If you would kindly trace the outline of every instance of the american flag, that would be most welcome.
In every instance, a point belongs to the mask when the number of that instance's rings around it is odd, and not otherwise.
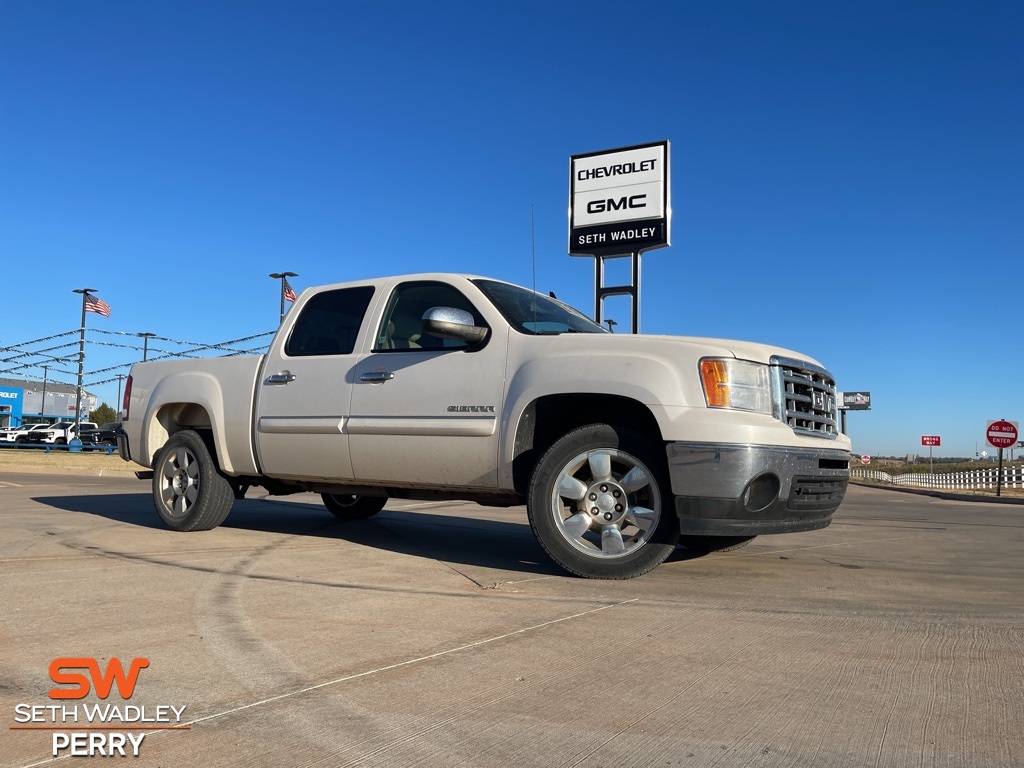
[[[106,302],[88,293],[83,296],[85,296],[85,311],[97,313],[109,318],[111,312],[111,308]]]
[[[289,302],[295,302],[297,297],[293,289],[290,285],[286,278],[282,278],[283,280],[283,294],[285,299]]]

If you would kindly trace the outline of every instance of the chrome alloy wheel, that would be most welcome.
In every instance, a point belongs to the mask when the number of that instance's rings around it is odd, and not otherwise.
[[[175,450],[168,452],[164,459],[160,468],[159,492],[160,498],[168,514],[173,518],[183,517],[188,514],[198,499],[201,478],[200,465],[196,456],[184,446],[177,446]]]
[[[597,449],[581,453],[566,464],[558,475],[551,498],[551,510],[557,530],[574,548],[590,556],[616,558],[628,555],[643,547],[656,530],[661,514],[661,500],[657,485],[649,469],[635,457],[623,451],[610,449]]]

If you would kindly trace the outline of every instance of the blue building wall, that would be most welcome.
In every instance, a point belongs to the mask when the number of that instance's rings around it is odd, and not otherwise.
[[[22,420],[24,397],[24,390],[19,388],[6,387],[0,386],[0,426],[21,426]]]

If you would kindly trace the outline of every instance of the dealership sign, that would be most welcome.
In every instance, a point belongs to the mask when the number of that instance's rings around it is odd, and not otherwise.
[[[669,197],[669,141],[652,143],[571,156],[570,163],[569,254],[576,256],[628,256],[669,245],[670,202]]]
[[[870,410],[871,404],[871,396],[870,392],[840,392],[838,395],[839,403],[838,408],[841,410]]]

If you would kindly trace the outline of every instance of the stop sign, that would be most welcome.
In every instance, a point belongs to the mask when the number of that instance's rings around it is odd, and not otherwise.
[[[864,465],[870,464],[871,459],[869,455],[862,455],[861,460],[862,464],[866,464]]]
[[[1018,439],[1018,424],[1014,422],[999,420],[988,422],[987,433],[987,440],[994,447],[1002,449],[1015,446]]]

